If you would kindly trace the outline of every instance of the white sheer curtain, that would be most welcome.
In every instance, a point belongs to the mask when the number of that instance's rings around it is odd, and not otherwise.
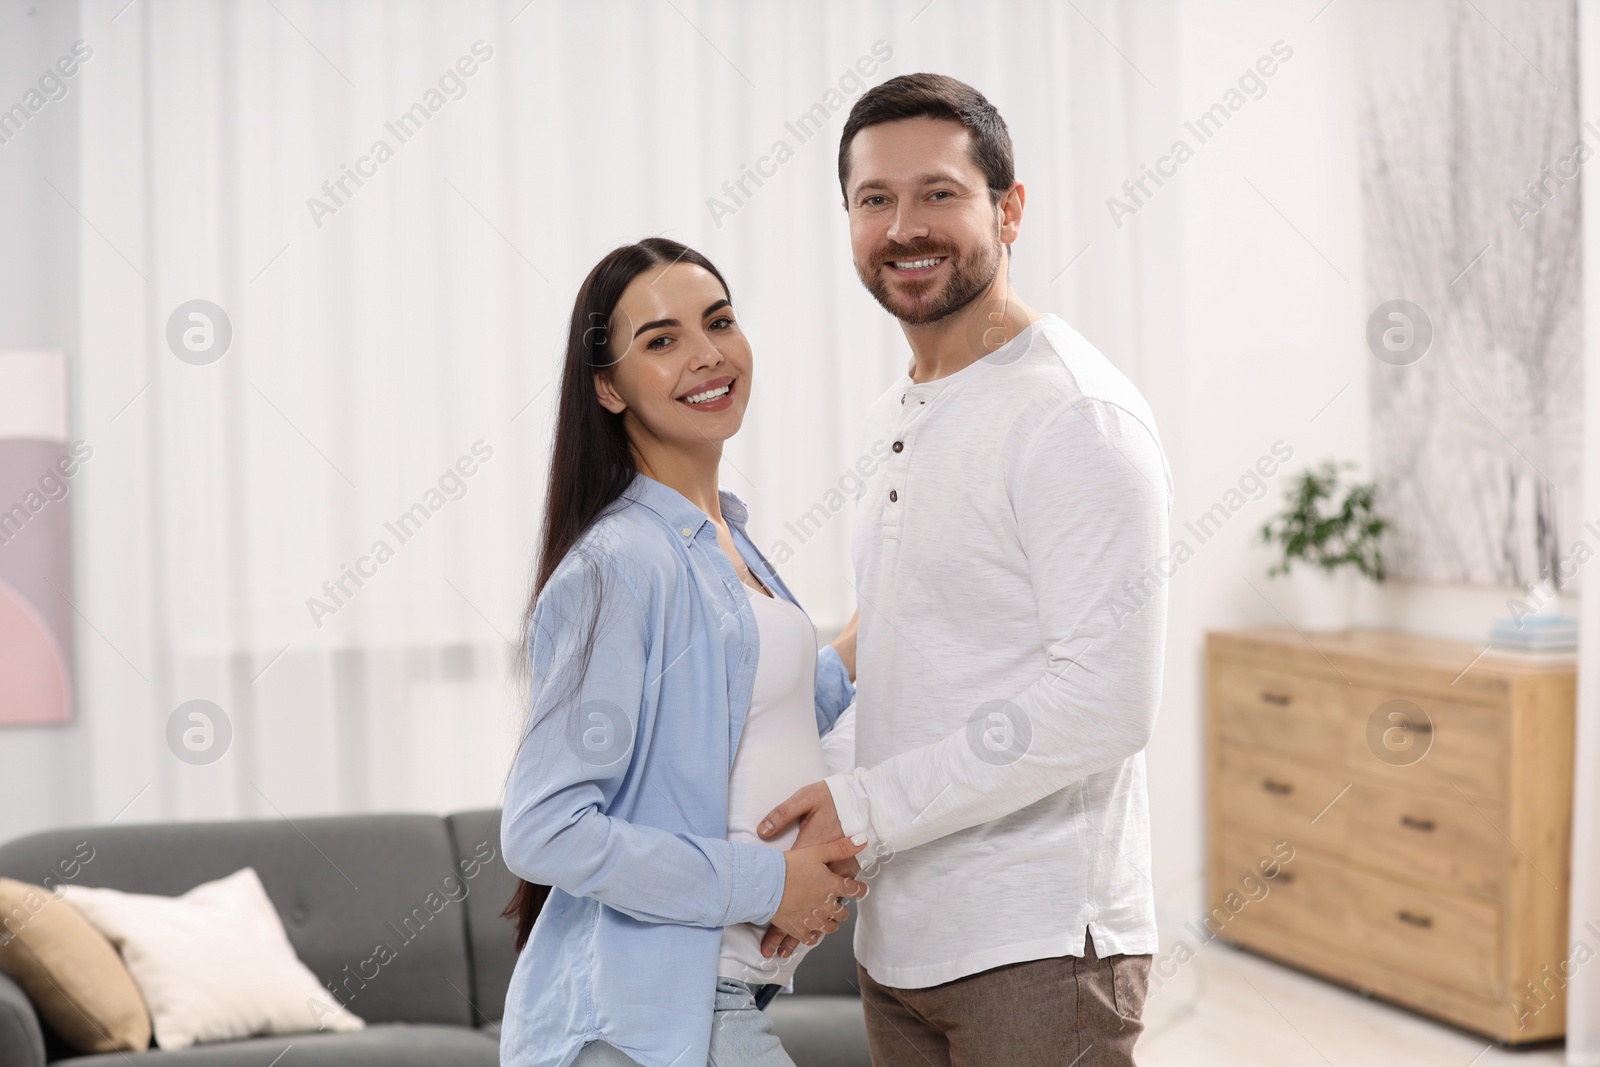
[[[1105,224],[1104,199],[1127,176],[1127,101],[1146,90],[1123,52],[1136,29],[1114,3],[765,3],[707,2],[197,3],[85,0],[80,34],[94,51],[81,70],[81,175],[58,190],[80,217],[82,351],[74,372],[76,433],[95,447],[78,495],[83,775],[94,818],[163,819],[399,809],[442,810],[497,802],[518,711],[507,671],[540,516],[556,361],[578,281],[607,248],[652,233],[699,246],[727,273],[758,363],[751,417],[725,460],[724,481],[751,501],[759,543],[787,547],[785,574],[823,627],[842,623],[851,605],[847,510],[794,533],[854,463],[861,412],[904,363],[904,341],[854,278],[835,176],[837,136],[858,84],[926,68],[977,84],[1007,115],[1031,195],[1014,271],[1030,301],[1063,314],[1139,377],[1131,243],[1110,241],[1071,266]],[[221,307],[232,327],[229,349],[212,363],[180,360],[168,338],[173,313],[196,299]],[[177,758],[167,724],[189,700],[214,702],[233,733],[224,757],[208,764]],[[769,173],[734,204],[725,188],[748,164]],[[822,130],[802,142],[796,123],[822,104]],[[781,139],[793,158],[760,164]],[[206,326],[183,309],[175,333]],[[404,539],[392,528],[408,511],[417,519]]]

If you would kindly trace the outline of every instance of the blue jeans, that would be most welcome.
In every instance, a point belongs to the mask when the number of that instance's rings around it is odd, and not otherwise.
[[[708,1062],[708,1067],[795,1067],[773,1030],[770,1018],[756,1006],[754,986],[730,978],[718,977]],[[596,1041],[585,1044],[571,1067],[638,1067],[638,1063],[605,1041]]]

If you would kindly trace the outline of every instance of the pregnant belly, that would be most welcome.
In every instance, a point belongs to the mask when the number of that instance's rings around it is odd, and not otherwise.
[[[802,715],[792,710],[780,719],[775,708],[745,724],[729,780],[728,840],[760,843],[786,849],[792,845],[797,831],[794,826],[772,841],[761,841],[755,831],[767,814],[804,786],[823,779],[828,772],[809,699]]]
[[[793,846],[799,830],[797,822],[773,839],[763,841],[755,831],[767,814],[805,785],[822,780],[827,771],[808,691],[785,706],[768,707],[751,716],[742,732],[729,781],[728,840],[786,850]],[[788,960],[762,958],[759,949],[768,925],[747,923],[724,928],[719,960],[719,974],[755,984],[786,984],[808,949],[802,945]]]

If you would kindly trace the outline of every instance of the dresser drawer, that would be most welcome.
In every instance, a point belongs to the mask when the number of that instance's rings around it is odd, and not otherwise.
[[[1344,800],[1333,803],[1349,783],[1348,778],[1277,753],[1240,748],[1226,743],[1219,747],[1215,791],[1222,821],[1277,840],[1288,840],[1295,844],[1308,844],[1333,852],[1342,848],[1346,836]]]
[[[1507,712],[1495,708],[1442,701],[1429,697],[1352,685],[1345,693],[1345,756],[1347,765],[1358,777],[1406,788],[1439,792],[1458,800],[1465,796],[1498,800],[1506,796],[1507,770],[1511,761]]]
[[[1207,922],[1212,932],[1228,940],[1234,940],[1268,949],[1289,934],[1338,945],[1341,940],[1345,897],[1344,872],[1333,863],[1309,849],[1291,844],[1292,854],[1280,846],[1281,840],[1243,828],[1224,826],[1221,833],[1220,866],[1214,873]],[[1263,869],[1276,872],[1273,878],[1263,877]],[[1285,855],[1292,857],[1283,862],[1271,862]]]
[[[1338,688],[1318,680],[1224,660],[1212,662],[1211,685],[1218,728],[1223,740],[1245,748],[1270,750],[1299,756],[1310,761],[1321,761],[1342,748],[1343,714]]]
[[[1465,894],[1423,889],[1351,868],[1345,870],[1347,932],[1351,949],[1400,971],[1483,998],[1502,999],[1504,992],[1499,956],[1500,912],[1497,905]]]
[[[1502,811],[1485,800],[1476,807],[1460,798],[1431,795],[1361,782],[1354,784],[1335,807],[1343,810],[1347,836],[1346,853],[1352,861],[1389,873],[1438,883],[1444,887],[1487,896],[1497,896],[1502,892],[1509,863],[1509,846],[1496,827],[1505,825]]]

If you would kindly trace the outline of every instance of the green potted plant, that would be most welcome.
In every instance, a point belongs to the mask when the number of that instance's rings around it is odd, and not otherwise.
[[[1387,576],[1379,539],[1391,525],[1375,509],[1376,484],[1347,480],[1342,473],[1355,465],[1328,460],[1299,474],[1286,488],[1284,509],[1262,526],[1259,540],[1277,549],[1277,557],[1267,574],[1271,577],[1285,576],[1297,626],[1309,629],[1334,630],[1349,628],[1353,618],[1358,585],[1362,577],[1381,584]]]

